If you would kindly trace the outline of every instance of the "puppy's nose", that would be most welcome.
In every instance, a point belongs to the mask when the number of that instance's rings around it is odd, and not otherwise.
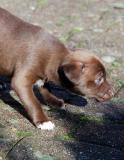
[[[104,100],[108,100],[112,98],[113,97],[115,92],[113,88],[109,89],[104,95],[103,98]]]
[[[110,98],[110,95],[109,94],[105,94],[103,97],[104,100],[105,98],[105,100]]]
[[[102,101],[106,101],[110,99],[114,96],[115,92],[113,88],[109,88],[108,90],[101,92],[98,94],[98,99],[97,97],[98,101],[104,102]]]

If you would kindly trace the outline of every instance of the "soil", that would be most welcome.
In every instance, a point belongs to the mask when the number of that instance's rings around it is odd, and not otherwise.
[[[0,6],[8,10],[17,16],[31,23],[39,25],[60,39],[66,46],[89,49],[92,51],[102,59],[108,72],[108,76],[112,83],[117,93],[115,97],[110,101],[103,103],[98,103],[88,98],[88,105],[81,107],[74,106],[67,104],[65,110],[52,109],[48,106],[44,105],[44,109],[56,126],[54,131],[42,131],[35,128],[28,120],[22,105],[13,91],[8,92],[7,90],[0,92],[0,160],[8,159],[11,160],[124,160],[124,62],[124,1],[122,0],[76,0],[53,0],[55,1],[47,0],[0,0]]]

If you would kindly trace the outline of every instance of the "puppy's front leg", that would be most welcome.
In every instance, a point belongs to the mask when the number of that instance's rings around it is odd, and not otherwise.
[[[64,100],[60,99],[53,95],[45,88],[40,87],[39,90],[42,95],[44,99],[47,104],[53,107],[60,107],[60,108],[64,107]]]
[[[45,129],[50,130],[54,128],[54,124],[50,121],[49,122],[48,118],[44,112],[40,103],[36,98],[33,92],[32,87],[33,83],[31,82],[30,81],[30,80],[27,75],[25,76],[21,74],[19,74],[15,76],[12,80],[12,87],[16,92],[20,99],[24,105],[25,110],[27,111],[33,122],[36,126],[37,127],[41,129]]]

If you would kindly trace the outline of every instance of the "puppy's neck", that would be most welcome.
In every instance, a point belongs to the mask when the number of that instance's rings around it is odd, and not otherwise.
[[[58,69],[58,73],[60,82],[61,85],[66,88],[69,89],[73,88],[74,84],[67,78],[65,74],[62,66],[61,65]]]

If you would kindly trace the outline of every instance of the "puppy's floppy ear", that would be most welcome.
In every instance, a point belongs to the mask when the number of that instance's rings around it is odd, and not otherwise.
[[[78,83],[80,79],[80,77],[83,73],[84,65],[82,62],[76,61],[74,62],[70,62],[72,63],[65,64],[62,66],[66,77],[72,82],[75,84],[79,84]]]

